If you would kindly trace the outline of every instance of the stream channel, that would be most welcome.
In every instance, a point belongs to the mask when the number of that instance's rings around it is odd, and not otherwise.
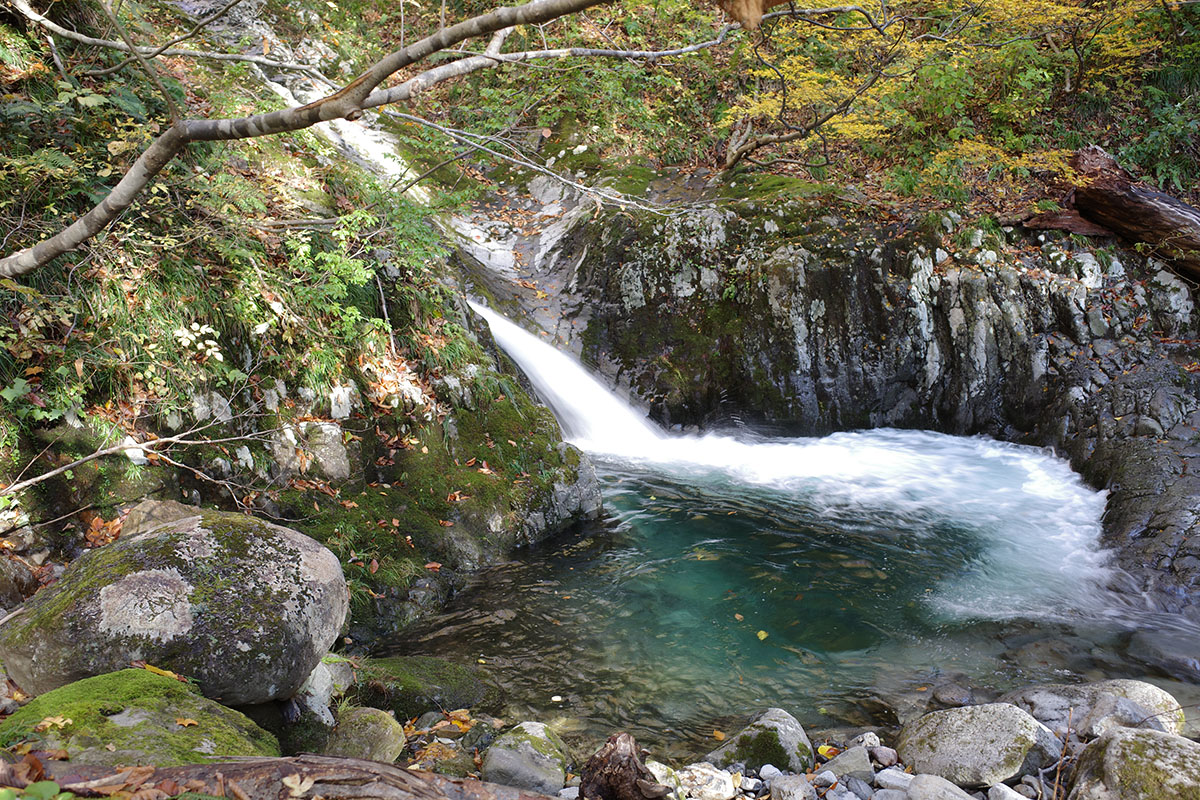
[[[769,438],[750,434],[686,436],[666,433],[604,387],[577,362],[489,309],[473,306],[559,419],[567,439],[589,454],[601,479],[605,518],[525,552],[521,561],[486,569],[444,611],[413,630],[391,650],[485,664],[507,693],[506,721],[532,719],[552,723],[568,738],[595,745],[617,730],[626,730],[661,757],[687,757],[716,747],[713,730],[734,731],[740,718],[766,706],[782,706],[815,729],[894,723],[906,705],[921,707],[939,681],[999,690],[1035,683],[1145,675],[1117,653],[1141,615],[1106,586],[1111,576],[1099,541],[1106,494],[1087,487],[1065,462],[1047,451],[983,438],[883,429],[808,438]]]

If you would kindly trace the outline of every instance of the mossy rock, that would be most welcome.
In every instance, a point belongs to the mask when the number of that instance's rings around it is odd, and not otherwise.
[[[209,762],[214,757],[241,756],[279,756],[278,742],[243,715],[205,698],[188,684],[141,669],[128,669],[78,681],[41,695],[0,723],[0,741],[10,744],[29,738],[40,749],[65,749],[73,762],[108,765],[150,764],[164,766]],[[34,730],[45,720],[52,720],[42,732]]]
[[[811,743],[801,725],[790,713],[778,708],[768,708],[752,720],[746,728],[729,739],[724,745],[706,756],[705,760],[719,767],[724,767],[734,763],[740,763],[751,769],[756,770],[767,764],[799,773],[808,769],[814,762]]]
[[[323,750],[323,754],[392,763],[401,755],[407,742],[403,728],[391,714],[376,708],[353,707],[338,713],[337,725]]]
[[[1087,746],[1079,758],[1068,800],[1177,800],[1181,798],[1200,798],[1200,745],[1186,738],[1159,731],[1122,728],[1113,729]]]
[[[411,719],[427,711],[472,708],[482,710],[494,709],[500,702],[500,690],[485,672],[477,667],[458,664],[435,658],[418,656],[397,656],[362,660],[359,670],[359,682],[353,693],[360,704],[395,712],[397,719]]]
[[[17,683],[30,694],[39,694],[79,679],[116,670],[138,659],[196,679],[204,695],[232,705],[258,703],[291,697],[303,683],[336,638],[347,613],[347,587],[337,558],[328,550],[295,531],[243,515],[194,509],[192,514],[85,553],[70,566],[57,583],[35,594],[17,615],[0,627],[0,657]]]
[[[498,738],[485,752],[482,767],[482,776],[485,781],[553,795],[563,788],[568,768],[565,743],[543,723],[526,721],[517,725]]]

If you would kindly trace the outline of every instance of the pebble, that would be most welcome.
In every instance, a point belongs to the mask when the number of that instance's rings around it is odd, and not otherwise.
[[[988,791],[987,800],[1023,800],[1024,796],[1004,784],[995,784]]]
[[[741,780],[740,787],[744,792],[751,793],[756,793],[762,788],[764,781],[748,776],[743,776]]]
[[[825,770],[813,776],[812,783],[818,787],[830,787],[834,785],[838,782],[838,777],[833,771]]]
[[[930,774],[921,774],[913,777],[907,790],[910,800],[970,800],[971,795],[953,783],[939,776]]]
[[[844,751],[829,761],[825,766],[825,770],[829,771],[840,777],[853,776],[865,781],[873,778],[874,772],[871,761],[866,748],[862,746],[855,746]]]
[[[890,789],[879,789],[872,797],[871,800],[908,800],[908,795],[904,790]]]
[[[772,780],[770,786],[770,800],[816,800],[817,794],[813,786],[804,775],[780,775]]]
[[[783,774],[782,771],[773,765],[768,763],[763,765],[759,770],[759,777],[763,780],[769,782]]]
[[[576,787],[568,787],[563,789],[558,792],[558,796],[567,800],[577,800],[579,793],[579,787],[575,786]]]
[[[890,767],[898,764],[898,754],[896,750],[892,748],[884,746],[876,746],[869,749],[870,755],[873,761],[882,767]]]
[[[882,743],[878,735],[874,732],[868,731],[854,737],[851,741],[851,746],[862,746],[869,749],[879,747]]]
[[[875,775],[875,785],[882,789],[894,789],[906,792],[914,777],[914,776],[895,767],[882,770]]]
[[[852,776],[847,776],[843,778],[843,785],[851,792],[861,800],[871,800],[874,791],[868,782]]]

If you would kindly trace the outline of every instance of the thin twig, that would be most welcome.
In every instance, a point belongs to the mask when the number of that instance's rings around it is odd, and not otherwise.
[[[145,58],[149,59],[157,57],[173,46],[194,37],[204,28],[222,16],[243,0],[230,0],[227,4],[212,14],[199,20],[188,32],[169,41],[152,51],[145,54]],[[98,77],[110,74],[118,71],[134,61],[136,57],[132,56],[111,67],[99,70],[89,70],[83,74]]]
[[[110,6],[107,2],[100,2],[101,7],[128,47],[134,58],[136,58],[146,74],[165,100],[173,123],[178,122],[182,116],[174,99],[165,88],[157,72],[149,63],[146,58],[138,49]]]

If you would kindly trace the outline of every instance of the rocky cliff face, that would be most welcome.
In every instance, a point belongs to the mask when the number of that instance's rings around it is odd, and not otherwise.
[[[1200,538],[1192,538],[1199,485],[1189,466],[1199,453],[1193,310],[1188,288],[1155,260],[1111,248],[1096,251],[1063,238],[963,225],[954,215],[931,218],[924,231],[904,231],[866,220],[871,212],[839,198],[798,197],[791,191],[764,196],[714,198],[677,215],[565,213],[536,237],[511,239],[531,283],[551,298],[515,292],[528,315],[670,426],[764,424],[803,434],[882,426],[921,427],[962,434],[978,433],[1059,449],[1092,484],[1110,489],[1105,535],[1136,589],[1148,591],[1159,607],[1199,615]],[[509,296],[493,270],[483,280],[499,298]]]

